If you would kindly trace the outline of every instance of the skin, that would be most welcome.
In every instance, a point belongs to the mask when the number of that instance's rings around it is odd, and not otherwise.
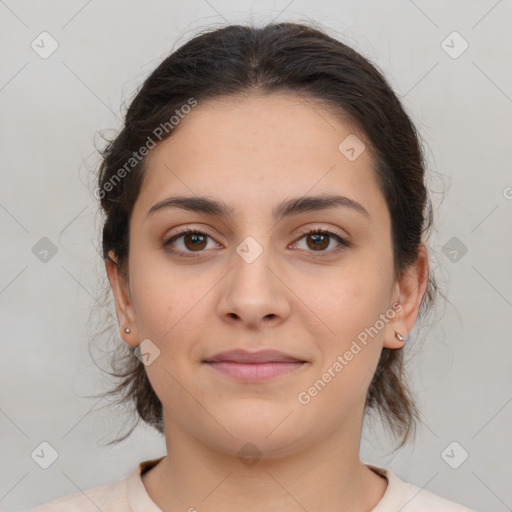
[[[365,397],[383,347],[399,349],[404,345],[395,336],[395,330],[406,336],[414,326],[428,277],[428,256],[422,243],[417,260],[400,279],[394,277],[390,215],[375,175],[369,145],[355,161],[349,161],[337,147],[354,129],[316,103],[287,93],[219,99],[198,104],[173,133],[147,156],[147,175],[131,216],[128,279],[116,267],[114,254],[105,263],[114,294],[121,334],[126,343],[136,345],[148,338],[161,353],[145,370],[163,406],[168,456],[141,478],[150,496],[162,510],[259,511],[336,510],[342,512],[372,510],[385,493],[388,482],[360,461],[359,454]],[[308,361],[298,371],[261,383],[238,382],[201,363],[205,358],[233,348],[276,349]],[[306,406],[297,400],[298,393],[308,390],[366,328],[371,326],[397,301],[403,307]],[[271,215],[273,206],[287,198],[337,193],[357,201],[367,210],[369,217],[347,207],[300,213],[276,222]],[[148,210],[161,199],[176,196],[206,196],[224,202],[234,210],[225,218],[173,208],[163,209],[147,217]],[[181,228],[191,228],[208,235],[198,252],[186,236],[173,241],[174,248],[198,255],[197,259],[168,253],[162,245]],[[352,242],[337,253],[338,242],[332,237],[316,250],[315,240],[301,232],[316,228],[326,229]],[[258,242],[263,252],[250,264],[235,251],[248,235]],[[262,458],[250,468],[236,454],[248,442],[255,444]]]

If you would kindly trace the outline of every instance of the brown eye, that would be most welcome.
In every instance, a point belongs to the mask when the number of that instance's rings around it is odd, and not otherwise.
[[[165,242],[163,244],[164,251],[186,257],[195,257],[200,255],[207,247],[208,243],[208,239],[213,240],[210,236],[205,233],[198,231],[188,229],[190,230],[185,230],[175,235]],[[218,244],[214,244],[215,248]]]
[[[314,250],[322,250],[326,249],[329,245],[330,240],[329,235],[321,233],[314,233],[306,235],[308,241],[307,243],[310,248]]]
[[[206,240],[208,236],[201,233],[195,232],[191,232],[184,235],[182,235],[184,244],[187,249],[194,251],[204,249],[207,244]]]
[[[333,254],[350,246],[351,244],[346,240],[340,236],[332,232],[320,229],[316,229],[305,232],[302,236],[294,245],[298,245],[300,249],[299,243],[302,239],[306,239],[306,250],[309,252],[315,252],[319,253],[318,256],[328,256]],[[333,240],[334,241],[339,244],[330,250],[327,250]]]

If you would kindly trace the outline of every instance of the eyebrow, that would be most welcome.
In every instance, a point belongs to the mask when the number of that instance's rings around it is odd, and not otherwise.
[[[318,211],[340,207],[344,207],[349,208],[365,216],[369,219],[371,218],[368,212],[361,204],[354,200],[344,196],[329,194],[324,194],[315,196],[306,196],[288,199],[275,206],[272,211],[273,219],[280,220],[286,217],[306,212]],[[148,217],[159,211],[170,208],[176,208],[221,217],[227,217],[232,213],[234,209],[221,201],[202,196],[196,196],[190,197],[184,196],[168,197],[160,201],[151,207],[146,215]]]

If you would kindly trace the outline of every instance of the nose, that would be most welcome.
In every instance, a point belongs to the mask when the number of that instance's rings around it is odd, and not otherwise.
[[[285,284],[286,280],[278,265],[272,259],[268,250],[264,251],[253,261],[237,254],[233,255],[233,267],[224,280],[221,291],[221,296],[217,306],[219,316],[226,322],[234,324],[238,323],[249,329],[257,330],[270,325],[276,326],[285,321],[290,316],[292,294]]]

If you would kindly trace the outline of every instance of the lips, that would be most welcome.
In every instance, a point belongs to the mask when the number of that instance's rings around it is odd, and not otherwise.
[[[240,381],[251,382],[265,381],[274,378],[289,374],[305,366],[307,362],[299,358],[274,350],[264,350],[257,352],[250,352],[243,350],[234,350],[226,352],[222,352],[204,361],[208,366],[217,372]]]
[[[264,350],[256,352],[250,352],[243,350],[234,350],[230,351],[222,352],[203,362],[207,363],[218,362],[230,362],[243,364],[274,363],[301,363],[306,361],[284,353],[274,350]]]

